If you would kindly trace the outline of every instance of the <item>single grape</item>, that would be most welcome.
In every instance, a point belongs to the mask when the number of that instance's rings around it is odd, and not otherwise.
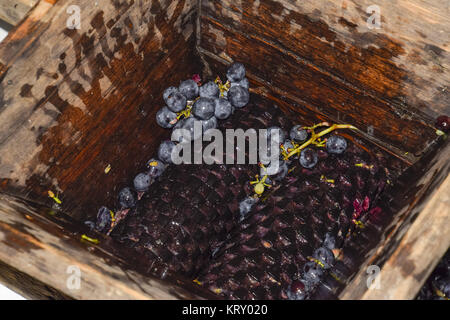
[[[228,118],[232,113],[232,106],[230,102],[226,99],[222,98],[219,98],[215,99],[215,111],[214,113],[216,118],[222,120]]]
[[[184,95],[188,100],[192,100],[199,96],[199,88],[197,84],[194,80],[190,79],[187,80],[183,81],[178,88],[180,93]]]
[[[289,300],[304,300],[307,296],[307,288],[302,280],[294,280],[288,288],[286,294]]]
[[[326,143],[327,152],[337,154],[341,154],[345,151],[347,147],[347,143],[346,139],[340,136],[336,135],[331,135],[333,136],[328,137]]]
[[[148,191],[149,188],[152,182],[153,182],[151,176],[147,173],[139,173],[134,179],[134,186],[136,191],[140,192],[144,192]]]
[[[231,65],[227,71],[227,79],[231,82],[238,82],[244,78],[245,76],[246,71],[244,66],[242,63],[236,62],[232,64]]]
[[[290,132],[290,138],[298,142],[302,142],[306,140],[308,137],[308,133],[301,125],[297,125],[293,127]]]
[[[273,138],[273,143],[277,144],[279,147],[280,143],[281,143],[285,141],[285,134],[283,130],[280,127],[274,126],[268,128],[265,135],[268,141],[269,144]],[[277,139],[276,133],[278,133],[278,137]]]
[[[250,99],[250,97],[248,89],[246,89],[240,86],[232,86],[228,92],[227,97],[233,106],[237,108],[241,108],[247,105]]]
[[[323,268],[325,269],[329,269],[333,265],[335,258],[333,252],[329,249],[325,247],[318,247],[313,254],[313,258],[317,259],[319,261],[323,264]]]
[[[166,107],[164,107],[158,111],[156,115],[156,121],[158,125],[162,127],[167,129],[171,128],[176,124],[177,120],[177,115]]]
[[[137,196],[135,192],[133,190],[128,187],[126,187],[121,190],[118,197],[119,203],[122,209],[132,208],[136,206],[136,202]]]
[[[202,123],[202,128],[203,132],[205,132],[210,129],[216,129],[218,125],[218,121],[216,117],[212,116],[214,117],[209,118],[211,119],[201,121]]]
[[[188,141],[196,140],[201,138],[202,136],[202,132],[203,122],[198,119],[194,117],[190,117],[186,119],[185,119],[181,128],[186,130],[189,131],[189,137]],[[198,123],[198,128],[199,129],[195,130],[195,124]],[[186,138],[188,138],[183,136],[180,142],[184,142],[182,141]]]
[[[215,98],[219,97],[220,91],[218,86],[215,82],[211,81],[209,81],[200,87],[199,92],[200,97],[205,98]]]
[[[272,177],[275,181],[279,181],[283,179],[287,173],[289,169],[287,164],[285,161],[276,159],[270,163],[270,165],[263,167],[260,168],[260,176],[263,177],[266,175],[270,176],[274,176],[276,177]],[[279,162],[276,166],[275,161]]]
[[[168,164],[172,163],[172,152],[175,146],[175,143],[172,141],[166,140],[161,143],[158,150],[158,158],[165,163]]]
[[[167,105],[169,109],[173,112],[179,112],[185,109],[187,104],[187,100],[185,96],[178,91],[177,91],[170,94],[167,99]]]
[[[154,158],[151,158],[147,163],[148,172],[147,172],[149,176],[153,178],[153,179],[157,178],[162,175],[166,168],[166,165],[161,161]]]
[[[324,247],[330,249],[328,250],[332,250],[336,248],[336,241],[334,237],[329,233],[326,233],[325,236],[325,240],[324,238],[323,245]]]
[[[111,227],[112,222],[112,218],[110,212],[110,211],[107,207],[103,206],[98,210],[95,226],[95,229],[102,233],[104,233],[108,232]]]
[[[247,197],[239,203],[240,217],[240,221],[243,221],[251,210],[254,205],[258,200],[252,197]]]
[[[193,106],[192,112],[195,116],[196,117],[201,120],[207,120],[214,116],[215,110],[215,103],[214,99],[202,97],[195,102]]]
[[[318,156],[316,151],[310,148],[305,148],[307,149],[302,150],[300,156],[299,161],[301,165],[305,168],[310,169],[314,167],[317,164],[318,160]]]
[[[440,130],[445,133],[448,133],[450,128],[450,117],[443,115],[438,117],[435,124],[436,128]]]
[[[167,104],[168,104],[168,100],[169,96],[170,96],[174,93],[178,92],[178,88],[172,86],[164,90],[163,94],[163,98],[166,103]]]
[[[249,82],[247,78],[243,78],[243,79],[237,82],[231,82],[231,87],[236,86],[240,86],[248,90],[249,88]]]
[[[323,270],[314,262],[310,261],[305,264],[303,269],[304,273],[303,278],[306,282],[312,286],[313,286],[319,283],[320,279],[323,275]]]

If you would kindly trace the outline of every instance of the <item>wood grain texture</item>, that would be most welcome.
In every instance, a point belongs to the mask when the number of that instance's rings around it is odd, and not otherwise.
[[[73,230],[73,226],[61,221],[57,224],[47,217],[49,212],[58,213],[42,207],[38,210],[34,207],[12,197],[0,194],[0,270],[5,270],[0,279],[13,288],[17,288],[31,298],[36,299],[58,298],[75,299],[201,299],[199,288],[195,288],[191,281],[173,277],[163,281],[144,273],[135,267],[142,267],[143,264],[138,264],[134,267],[129,264],[137,262],[138,257],[133,258],[125,257],[120,258],[118,251],[114,251],[110,239],[100,238],[100,245],[95,245],[81,241],[81,233]],[[76,266],[81,272],[81,280],[79,289],[74,288],[67,285],[69,277],[75,273],[67,271],[69,266]],[[210,294],[203,292],[205,296],[211,298]],[[182,286],[187,286],[189,290],[184,290]],[[19,279],[22,283],[16,283]]]
[[[426,166],[417,170],[412,166],[406,176],[399,179],[403,180],[402,190],[396,190],[393,195],[395,201],[393,209],[395,217],[384,229],[383,234],[378,243],[373,249],[367,250],[363,256],[364,261],[354,279],[348,284],[340,295],[340,299],[413,299],[416,295],[441,258],[450,246],[450,227],[448,223],[450,219],[450,165],[448,161],[450,154],[450,145],[448,141],[437,150],[436,154],[428,156],[422,159]],[[380,279],[380,289],[368,290],[367,285],[368,275],[366,271],[369,265],[376,265],[381,268]]]
[[[376,1],[381,13],[380,29],[369,29],[367,22],[371,14],[366,11],[374,2],[369,0],[357,1],[348,0],[322,1],[267,0],[235,1],[230,0],[218,1],[204,0],[203,13],[247,34],[254,34],[285,49],[293,52],[320,68],[337,76],[342,80],[387,100],[409,108],[416,108],[433,117],[443,113],[449,113],[449,100],[450,94],[446,88],[450,81],[450,74],[448,70],[450,66],[450,27],[448,23],[450,12],[450,1],[388,0]]]
[[[114,207],[115,203],[105,203],[107,198],[113,200],[116,189],[130,182],[123,178],[133,176],[152,155],[160,140],[170,133],[154,125],[155,112],[164,104],[161,97],[163,88],[195,73],[194,39],[193,34],[194,0],[184,0],[175,2],[163,0],[151,1],[103,1],[85,1],[78,4],[82,10],[81,30],[71,30],[66,27],[68,1],[59,1],[38,17],[34,25],[35,31],[11,35],[0,48],[0,62],[4,65],[0,86],[0,152],[2,153],[0,175],[4,182],[3,189],[43,201],[50,200],[44,195],[50,189],[60,193],[65,210],[80,218],[95,214],[100,205],[105,204]],[[92,188],[92,181],[110,188]],[[103,171],[109,163],[113,169],[106,175]]]
[[[39,0],[2,0],[0,3],[0,19],[1,19],[14,26],[18,24],[33,7]]]
[[[204,0],[202,8],[202,36],[200,47],[228,61],[241,60],[246,63],[250,70],[274,86],[307,102],[320,112],[328,112],[330,117],[351,121],[364,131],[369,130],[378,139],[385,138],[386,142],[408,153],[419,153],[427,148],[435,137],[432,127],[436,113],[448,113],[449,102],[445,87],[449,79],[445,51],[439,59],[442,68],[430,58],[426,60],[430,67],[440,68],[432,83],[423,81],[412,89],[411,79],[418,79],[417,75],[413,76],[401,66],[407,65],[418,72],[420,68],[412,63],[407,64],[396,60],[410,53],[409,48],[403,41],[386,32],[368,30],[365,23],[367,17],[359,12],[359,25],[353,26],[345,12],[353,12],[353,6],[360,7],[364,5],[348,4],[345,10],[335,7],[349,1],[324,2],[310,1],[212,1]],[[433,101],[427,100],[425,104],[408,100],[436,90]],[[432,37],[434,42],[441,40],[446,43],[446,33]],[[422,74],[430,75],[437,72],[429,69]],[[424,26],[426,32],[434,32],[433,28]],[[439,22],[446,28],[444,21],[441,16]],[[381,5],[382,13],[389,11]],[[399,25],[398,16],[392,18]],[[400,9],[393,9],[399,16]],[[441,101],[439,107],[435,100]],[[343,21],[347,17],[348,25]],[[408,27],[407,22],[402,31]]]

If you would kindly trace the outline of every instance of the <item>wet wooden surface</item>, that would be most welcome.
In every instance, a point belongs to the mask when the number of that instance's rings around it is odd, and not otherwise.
[[[13,26],[18,24],[33,7],[39,0],[2,0],[0,3],[0,18]]]
[[[203,0],[202,5],[201,32],[200,47],[204,54],[218,59],[242,61],[247,65],[251,74],[267,82],[267,86],[295,96],[313,111],[323,113],[340,122],[350,122],[369,134],[409,154],[421,154],[436,137],[433,128],[434,119],[437,114],[450,113],[450,100],[447,86],[450,82],[448,46],[449,27],[444,12],[448,12],[447,1],[439,5],[414,1],[408,6],[406,1],[398,1],[395,6],[389,1],[381,1],[382,30],[369,30],[365,24],[370,15],[363,10],[370,5],[368,1],[282,1],[278,0],[224,1]],[[408,19],[403,19],[404,11],[409,13]]]
[[[144,272],[145,262],[139,261],[139,257],[130,255],[132,252],[124,252],[115,246],[112,240],[99,234],[88,233],[87,229],[60,216],[61,212],[40,206],[32,206],[19,199],[0,194],[0,269],[1,273],[0,280],[10,287],[17,290],[29,298],[38,299],[189,299],[212,298],[210,294],[188,280],[172,277],[162,281]],[[80,240],[83,232],[100,241],[98,245]],[[76,275],[73,268],[78,268],[80,277],[80,285],[78,289],[72,277]]]
[[[0,46],[0,154],[0,174],[3,189],[51,204],[46,191],[58,193],[63,203],[64,210],[79,218],[95,215],[99,207],[104,204],[114,207],[115,189],[131,182],[127,180],[139,172],[146,160],[152,157],[160,141],[170,133],[154,124],[155,113],[163,105],[162,92],[169,84],[176,84],[195,73],[197,64],[194,52],[194,38],[195,0],[175,1],[81,1],[77,3],[81,9],[81,29],[68,29],[65,24],[69,16],[66,11],[71,2],[62,0],[52,5],[42,0],[24,23],[30,27],[16,29]],[[112,168],[107,175],[104,170],[109,164]]]

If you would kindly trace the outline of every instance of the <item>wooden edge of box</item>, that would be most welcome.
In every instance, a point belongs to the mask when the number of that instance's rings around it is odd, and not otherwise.
[[[450,187],[450,176],[448,173],[443,181],[433,189],[414,221],[407,229],[401,225],[395,226],[394,231],[379,244],[376,253],[368,259],[354,278],[341,293],[339,298],[345,300],[407,300],[414,299],[431,273],[450,246]],[[374,274],[367,271],[369,266],[379,259],[382,251],[390,243],[394,243],[394,248],[383,264],[378,274],[378,278],[374,278]],[[440,154],[440,160],[445,161],[450,155],[450,145]],[[416,203],[411,204],[406,213],[409,216],[416,205],[421,206]],[[433,177],[424,188],[428,189],[437,177]]]
[[[113,300],[117,299],[132,300],[143,300],[202,299],[203,297],[169,282],[155,277],[147,276],[116,263],[113,254],[107,255],[99,255],[95,244],[83,241],[81,237],[65,230],[62,226],[43,217],[26,204],[13,197],[0,193],[0,269],[3,273],[0,277],[0,282],[32,299],[57,298],[92,300]]]
[[[40,0],[2,0],[2,3],[0,5],[0,18],[6,22],[14,26],[18,24],[36,4]]]

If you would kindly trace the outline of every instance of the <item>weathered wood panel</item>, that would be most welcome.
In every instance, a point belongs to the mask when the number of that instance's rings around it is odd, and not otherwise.
[[[154,116],[162,101],[162,92],[165,87],[195,73],[193,23],[195,16],[194,0],[170,1],[103,1],[93,2],[88,0],[77,3],[81,9],[81,30],[66,28],[68,1],[59,1],[45,12],[34,24],[36,32],[22,34],[10,36],[8,41],[0,46],[0,62],[4,65],[0,88],[0,153],[0,175],[7,189],[47,201],[46,190],[59,192],[65,210],[80,218],[90,214],[94,215],[99,206],[106,203],[106,199],[114,199],[115,188],[129,182],[123,178],[133,176],[153,153],[159,141],[169,133],[154,125]],[[109,163],[112,169],[108,175],[103,172]],[[98,186],[108,186],[93,188],[92,181]],[[18,56],[10,52],[19,50]]]
[[[416,168],[412,166],[401,179],[403,185],[402,189],[397,188],[392,195],[392,214],[395,214],[394,219],[384,229],[379,241],[373,249],[364,251],[361,257],[364,261],[354,279],[348,284],[340,295],[340,299],[413,299],[418,293],[422,286],[450,245],[450,206],[449,202],[450,192],[450,165],[448,161],[450,154],[450,144],[441,145],[436,154],[430,154],[422,160],[424,166]],[[379,277],[380,289],[367,289],[367,282],[368,276],[367,271],[368,265],[378,265],[381,269]]]
[[[5,21],[12,25],[15,25],[21,21],[24,17],[33,7],[39,0],[2,0],[0,3],[0,19]]]
[[[15,198],[0,194],[0,269],[5,271],[0,277],[7,285],[22,292],[28,297],[36,299],[58,298],[93,299],[199,299],[203,296],[213,298],[210,293],[203,291],[190,281],[170,275],[166,280],[160,280],[145,273],[145,262],[139,262],[139,257],[121,254],[120,248],[116,248],[110,239],[99,236],[100,244],[96,245],[81,241],[81,229],[60,217],[56,224],[46,212],[58,215],[60,213],[41,207],[34,208]],[[71,282],[71,276],[77,275],[72,267],[78,268],[80,277],[80,285],[78,289],[75,281]]]
[[[361,13],[361,8],[365,8],[366,2],[346,1],[273,1],[269,0],[255,1],[204,1],[202,6],[202,25],[200,47],[226,60],[243,60],[271,85],[297,96],[314,106],[317,111],[329,110],[334,118],[346,112],[364,131],[373,124],[375,137],[380,139],[385,135],[388,143],[407,152],[421,152],[435,138],[432,127],[436,114],[449,112],[449,97],[446,88],[450,78],[447,66],[449,59],[445,49],[448,42],[448,27],[442,14],[436,14],[438,5],[428,11],[436,20],[418,24],[416,29],[423,28],[425,33],[429,33],[428,42],[419,42],[417,38],[409,38],[402,34],[395,36],[390,33],[392,27],[404,23],[402,27],[397,28],[398,32],[409,32],[412,22],[402,21],[400,15],[407,11],[402,11],[406,3],[398,0],[397,7],[390,1],[381,3],[382,20],[387,25],[381,30],[369,30],[365,24],[370,14]],[[412,45],[427,47],[419,50],[419,56],[427,63],[419,67],[412,60]],[[438,41],[443,48],[438,59],[427,58]],[[421,12],[412,10],[413,19],[417,19]],[[340,109],[343,103],[345,109],[333,112],[333,108]],[[434,32],[437,26],[441,26],[439,32]],[[410,62],[404,61],[405,55]],[[335,88],[341,89],[334,93]]]
[[[330,122],[336,121],[327,115],[315,110],[306,102],[293,94],[282,91],[279,88],[272,86],[266,81],[252,74],[248,74],[250,83],[250,91],[263,97],[271,101],[285,112],[291,119],[295,119],[300,123],[311,125],[325,121]],[[377,139],[372,135],[359,130],[354,132],[355,135],[369,141],[381,149],[395,157],[400,161],[403,162],[405,167],[410,166],[417,158],[412,154],[405,154],[400,150],[392,146],[387,145],[383,140]],[[203,60],[205,64],[204,74],[213,77],[219,75],[225,79],[228,61],[199,48],[203,55]],[[214,74],[211,74],[212,70],[214,70]]]

